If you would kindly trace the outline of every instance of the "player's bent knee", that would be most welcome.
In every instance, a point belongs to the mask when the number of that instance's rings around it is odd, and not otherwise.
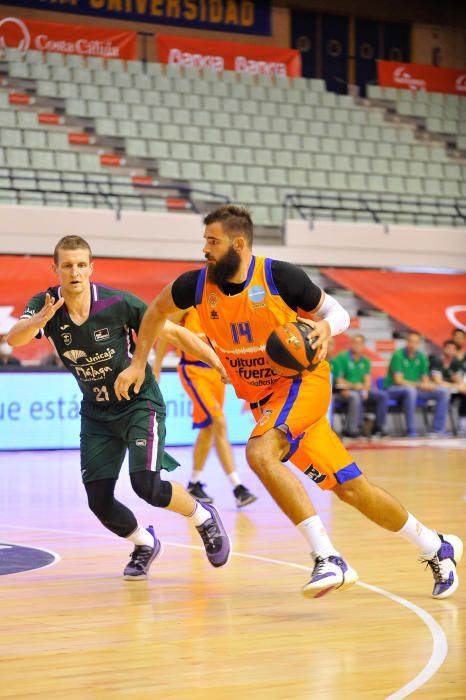
[[[254,438],[249,440],[246,447],[246,456],[248,463],[255,473],[259,474],[259,473],[268,469],[271,463],[273,456],[267,447],[261,439],[262,438]]]
[[[170,482],[161,480],[160,472],[141,471],[132,473],[130,477],[133,489],[138,496],[153,506],[164,508],[169,505],[172,497],[172,486]]]
[[[357,506],[363,497],[361,486],[354,478],[341,484],[336,485],[333,490],[340,500],[350,505]]]

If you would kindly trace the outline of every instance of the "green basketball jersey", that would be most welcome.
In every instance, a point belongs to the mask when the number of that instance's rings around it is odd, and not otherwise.
[[[88,319],[80,325],[75,324],[69,315],[66,305],[61,306],[39,335],[45,335],[53,344],[66,367],[76,379],[83,395],[81,412],[93,416],[97,414],[102,418],[109,413],[108,409],[118,412],[124,411],[132,401],[123,400],[118,402],[113,387],[118,374],[129,365],[135,348],[135,341],[133,332],[137,332],[147,307],[143,301],[129,292],[113,289],[99,284],[91,283],[91,306]],[[148,398],[157,403],[164,409],[164,402],[151,370],[147,364],[144,382],[136,398],[141,399]],[[46,293],[42,292],[36,295],[29,301],[21,318],[31,317],[43,307]],[[61,297],[61,290],[58,286],[49,288],[47,292],[56,300]]]

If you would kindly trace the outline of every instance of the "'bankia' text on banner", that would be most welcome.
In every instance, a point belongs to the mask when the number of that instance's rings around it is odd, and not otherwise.
[[[63,12],[115,19],[184,27],[267,36],[271,34],[271,0],[67,0],[16,0],[15,6]]]
[[[24,52],[28,50],[36,50],[88,56],[95,56],[108,59],[117,59],[132,60],[137,58],[137,37],[136,32],[122,31],[70,24],[28,20],[16,17],[0,17],[0,47],[18,48]]]
[[[378,82],[380,86],[412,90],[423,90],[429,92],[449,93],[466,96],[466,71],[411,63],[400,63],[392,61],[380,61],[376,62],[378,67]]]
[[[156,35],[158,62],[203,68],[219,71],[226,70],[259,74],[301,76],[301,59],[300,52],[296,50],[251,44],[247,44],[200,39],[170,35]]]

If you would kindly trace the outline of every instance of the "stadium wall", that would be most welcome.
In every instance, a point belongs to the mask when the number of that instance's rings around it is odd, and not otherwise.
[[[341,14],[354,18],[358,17],[387,22],[412,22],[411,45],[412,62],[431,64],[433,53],[437,51],[442,65],[462,69],[466,66],[466,9],[453,0],[427,4],[422,0],[413,0],[408,3],[394,3],[389,0],[382,0],[375,5],[367,0],[354,0],[350,3],[344,0],[294,0],[293,8],[317,12]],[[13,4],[2,4],[1,13],[6,16],[15,16],[39,20],[97,26],[141,32],[149,32],[180,35],[207,39],[218,38],[227,41],[244,43],[249,42],[261,45],[290,47],[290,23],[291,11],[288,3],[277,2],[272,6],[271,19],[272,30],[270,36],[249,35],[225,32],[217,33],[212,31],[156,24],[74,14],[65,12],[18,7]],[[147,41],[147,58],[152,61],[157,59],[154,41]]]
[[[189,261],[202,260],[203,232],[202,218],[197,214],[156,213],[123,211],[119,220],[112,211],[5,205],[0,207],[0,253],[11,254],[50,255],[57,240],[65,234],[77,234],[89,239],[96,256]],[[393,225],[387,228],[379,224],[317,221],[311,226],[307,221],[289,220],[286,225],[285,246],[257,244],[255,248],[256,253],[303,265],[382,267],[405,266],[419,268],[466,270],[466,228],[434,228]]]

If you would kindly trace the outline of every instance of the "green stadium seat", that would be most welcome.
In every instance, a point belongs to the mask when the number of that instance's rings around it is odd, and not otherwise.
[[[28,144],[26,138],[23,145],[22,131],[16,129],[1,127],[0,130],[0,144],[8,144],[8,146],[16,148],[21,148],[24,144],[24,146],[28,147]],[[26,131],[25,137],[28,135]]]
[[[28,64],[24,63],[17,62],[10,65],[8,73],[13,78],[24,79],[28,79],[33,76],[31,76],[30,66]]]
[[[150,157],[156,158],[167,159],[169,156],[169,146],[167,140],[152,140],[148,142],[148,150]]]
[[[28,168],[30,164],[29,157],[29,152],[25,149],[19,149],[7,147],[4,150],[4,162],[6,166],[13,168]]]
[[[74,171],[78,170],[78,159],[76,153],[68,152],[60,152],[56,151],[55,154],[55,167],[60,171]]]
[[[225,145],[237,147],[243,143],[243,136],[248,132],[243,132],[237,129],[228,128],[224,128],[222,132],[223,132],[223,140]]]

